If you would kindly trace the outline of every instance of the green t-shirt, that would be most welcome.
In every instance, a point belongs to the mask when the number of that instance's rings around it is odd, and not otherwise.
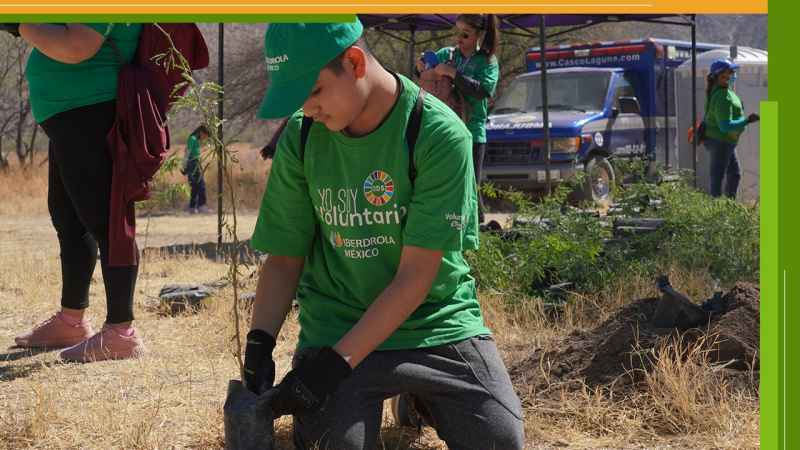
[[[56,114],[66,111],[115,99],[117,95],[117,81],[120,65],[109,42],[104,42],[96,54],[87,60],[77,64],[62,63],[48,57],[35,48],[32,52],[27,63],[26,74],[29,86],[32,113],[37,123],[41,123]],[[113,38],[125,63],[129,62],[135,54],[141,29],[141,24],[92,23],[87,25],[106,38]]]
[[[712,93],[710,98],[706,105],[706,113],[705,117],[706,129],[706,135],[711,138],[730,143],[737,143],[741,134],[744,129],[744,124],[736,130],[725,133],[720,128],[720,122],[723,120],[735,120],[742,119],[744,115],[743,107],[741,101],[732,89],[717,87]]]
[[[381,292],[389,285],[396,273],[404,244],[444,251],[439,272],[425,301],[378,349],[382,350],[430,347],[489,333],[484,324],[476,295],[475,283],[461,251],[478,247],[477,201],[471,153],[471,139],[467,129],[450,108],[431,95],[425,97],[421,126],[414,154],[417,177],[411,186],[405,128],[419,88],[405,77],[401,77],[402,92],[390,113],[381,125],[367,136],[355,138],[331,131],[316,122],[310,130],[303,161],[298,157],[302,111],[295,112],[280,138],[252,240],[253,247],[273,255],[306,257],[298,292],[300,332],[299,347],[332,346],[354,326]]]
[[[452,47],[446,47],[437,51],[438,60],[452,65],[460,72],[466,76],[479,82],[484,89],[488,92],[490,97],[494,95],[495,90],[499,77],[499,66],[495,56],[490,57],[483,53],[476,53],[467,59],[456,49]],[[485,125],[487,117],[488,103],[488,98],[479,99],[473,96],[465,95],[467,118],[467,126],[475,143],[487,143]]]
[[[200,144],[199,139],[193,134],[189,136],[187,141],[186,154],[186,160],[195,160],[199,159],[200,155]]]

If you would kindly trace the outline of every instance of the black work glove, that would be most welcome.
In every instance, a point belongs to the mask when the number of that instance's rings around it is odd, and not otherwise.
[[[19,29],[20,24],[18,23],[0,23],[0,31],[4,31],[10,34],[15,37],[19,37],[20,36]]]
[[[343,380],[351,374],[352,370],[349,364],[334,350],[330,347],[323,347],[301,359],[296,367],[290,371],[276,388],[276,392],[271,405],[275,419],[283,415],[301,412],[314,412],[320,409],[335,392]]]
[[[244,374],[244,382],[246,387],[255,394],[259,395],[273,386],[275,375],[275,364],[272,358],[272,352],[276,345],[275,339],[268,333],[259,329],[253,329],[247,335],[247,341],[245,351]]]
[[[756,122],[760,120],[760,116],[756,113],[752,113],[748,116],[747,120],[747,124]]]

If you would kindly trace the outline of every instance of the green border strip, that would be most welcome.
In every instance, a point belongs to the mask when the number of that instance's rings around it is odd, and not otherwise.
[[[795,166],[790,163],[798,154],[792,149],[779,156],[778,143],[778,103],[773,101],[780,97],[787,105],[789,100],[796,100],[798,91],[794,85],[793,56],[795,52],[791,27],[795,8],[775,0],[771,0],[769,23],[770,47],[772,57],[769,65],[776,70],[780,64],[783,71],[773,71],[773,80],[769,96],[772,101],[761,103],[760,187],[761,191],[760,215],[761,254],[760,283],[761,287],[760,382],[760,429],[762,449],[796,448],[791,443],[797,440],[800,430],[797,426],[784,429],[783,424],[794,423],[798,402],[785,400],[783,371],[789,366],[793,369],[800,359],[789,365],[793,355],[787,354],[789,361],[783,361],[785,334],[797,334],[784,328],[784,322],[793,325],[793,306],[783,304],[784,295],[791,296],[783,292],[783,272],[799,247],[790,245],[797,240],[789,230],[788,224],[796,227],[798,222],[790,223],[790,217],[800,212],[796,205],[787,202],[795,196],[785,195],[779,212],[779,190],[790,194],[797,189],[797,181],[781,177],[784,185],[779,185],[779,172],[794,175]],[[0,22],[144,22],[256,23],[283,22],[348,22],[354,20],[354,15],[288,14],[27,14],[0,14]],[[786,123],[795,111],[787,109],[781,118]],[[789,278],[787,282],[789,290],[800,283]],[[780,251],[779,243],[789,247],[790,251]],[[788,385],[789,394],[797,394],[795,389]],[[789,133],[789,126],[783,126],[784,133]],[[791,419],[785,422],[784,410]],[[779,236],[781,229],[785,234]]]
[[[146,23],[154,22],[165,23],[187,22],[206,23],[267,23],[290,22],[315,22],[319,23],[348,22],[354,21],[356,16],[351,14],[203,14],[154,14],[23,14],[19,15],[7,14],[0,14],[0,22],[54,23],[65,23],[70,22],[93,23],[107,22]]]
[[[761,303],[760,318],[761,327],[760,336],[761,359],[760,364],[760,432],[762,449],[774,449],[783,448],[780,444],[781,417],[780,398],[780,344],[779,331],[781,296],[778,251],[778,103],[773,101],[761,102],[760,147],[760,187],[761,191],[760,220],[760,266]]]

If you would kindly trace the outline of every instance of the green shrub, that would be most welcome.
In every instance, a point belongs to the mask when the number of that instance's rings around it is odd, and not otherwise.
[[[519,192],[497,190],[491,184],[482,188],[485,196],[505,198],[516,206],[515,219],[528,219],[503,234],[482,233],[480,249],[466,254],[480,288],[524,295],[548,296],[547,288],[554,283],[573,282],[571,289],[586,292],[596,290],[618,279],[632,275],[653,276],[670,267],[678,267],[688,270],[706,270],[725,285],[740,280],[756,281],[758,277],[759,247],[758,208],[724,199],[714,199],[689,187],[684,181],[657,185],[640,182],[617,189],[623,215],[628,217],[664,218],[665,224],[656,231],[623,237],[613,237],[612,217],[604,217],[567,205],[566,199],[573,186],[561,185],[553,195],[535,203]]]
[[[159,211],[181,209],[188,204],[190,193],[190,188],[188,182],[184,176],[179,177],[177,182],[175,174],[182,163],[182,158],[176,155],[172,155],[166,159],[154,177],[150,187],[151,195],[149,199],[135,204],[136,208],[141,211]]]

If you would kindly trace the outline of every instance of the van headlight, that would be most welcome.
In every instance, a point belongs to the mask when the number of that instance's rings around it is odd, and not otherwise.
[[[580,144],[580,137],[571,137],[567,138],[556,138],[552,139],[551,146],[551,153],[575,153],[579,150]]]

